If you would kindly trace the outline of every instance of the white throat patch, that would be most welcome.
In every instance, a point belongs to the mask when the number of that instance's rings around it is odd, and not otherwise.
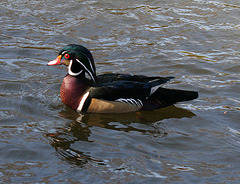
[[[84,70],[79,71],[81,72],[75,73],[71,71],[71,65],[72,67],[73,60],[70,60],[70,63],[68,67],[68,74],[74,76],[76,76],[82,73],[83,71]]]

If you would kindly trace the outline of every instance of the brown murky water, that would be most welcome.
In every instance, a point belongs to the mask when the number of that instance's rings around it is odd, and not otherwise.
[[[0,51],[0,117],[0,173],[1,183],[143,183],[240,183],[240,125],[239,121],[240,115],[240,31],[240,4],[238,0],[206,0],[134,1],[114,1],[110,0],[96,1],[73,0],[67,1],[46,0],[6,0],[0,2],[0,38],[1,42]],[[199,99],[155,111],[113,115],[102,115],[96,114],[80,115],[63,105],[59,98],[59,89],[63,78],[67,71],[65,67],[46,67],[47,62],[55,58],[59,50],[68,43],[76,43],[84,45],[91,50],[95,58],[98,74],[109,72],[119,72],[148,75],[175,76],[174,80],[164,86],[168,87],[199,91],[200,95]]]

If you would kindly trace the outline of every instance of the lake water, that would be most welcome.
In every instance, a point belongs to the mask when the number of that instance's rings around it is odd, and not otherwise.
[[[178,0],[160,1],[132,0],[128,1],[98,0],[87,1],[75,0],[5,0],[0,2],[0,38],[1,42],[0,49],[0,171],[1,183],[166,183],[240,183],[240,177],[240,84],[240,0]],[[82,44],[91,50],[94,56],[98,74],[110,72],[119,72],[155,76],[176,76],[164,87],[198,91],[200,95],[198,99],[155,111],[123,114],[87,114],[81,115],[63,105],[59,97],[59,88],[67,70],[64,66],[47,67],[48,61],[55,59],[60,49],[68,43]]]

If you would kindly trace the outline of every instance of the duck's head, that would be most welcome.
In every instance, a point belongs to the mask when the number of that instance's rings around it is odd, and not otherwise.
[[[96,71],[94,62],[93,57],[90,51],[86,48],[80,45],[73,44],[69,44],[62,49],[60,51],[57,58],[56,59],[49,62],[48,65],[50,66],[55,65],[59,65],[63,64],[67,66],[68,66],[68,74],[74,76],[84,76],[85,78],[85,73],[87,73],[95,83],[97,79],[96,75]]]

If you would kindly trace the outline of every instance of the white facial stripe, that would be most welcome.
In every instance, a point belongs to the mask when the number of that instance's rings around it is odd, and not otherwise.
[[[64,51],[60,54],[62,55],[66,53],[68,51]]]
[[[92,74],[86,67],[86,66],[77,59],[76,59],[85,69],[91,77],[92,78],[94,82],[96,82]],[[94,71],[93,70],[93,72],[94,72]]]
[[[94,73],[96,72],[94,70],[92,64],[89,58],[87,57],[91,68]]]
[[[70,60],[70,63],[68,67],[68,71],[69,75],[76,76],[82,73],[83,71],[84,70],[79,71],[81,72],[75,73],[71,71],[72,62],[74,61]]]
[[[95,72],[93,68],[92,64],[89,58],[90,57],[88,57],[83,53],[81,53],[87,57],[88,61],[93,72],[95,73]]]

